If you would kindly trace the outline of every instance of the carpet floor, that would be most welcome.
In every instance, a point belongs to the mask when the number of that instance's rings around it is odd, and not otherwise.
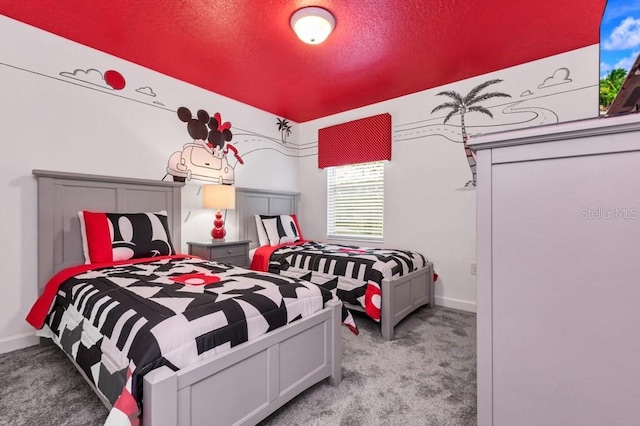
[[[399,425],[470,426],[476,424],[476,314],[439,307],[432,309],[420,308],[396,327],[395,341],[383,342],[377,324],[356,314],[360,335],[356,337],[344,327],[342,332],[343,352],[342,383],[335,388],[324,381],[307,390],[263,421],[260,426],[283,425]],[[100,425],[106,419],[107,411],[62,352],[56,347],[41,347],[35,346],[0,355],[0,425]]]

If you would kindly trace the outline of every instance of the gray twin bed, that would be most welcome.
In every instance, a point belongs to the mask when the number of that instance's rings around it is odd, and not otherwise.
[[[381,314],[380,319],[381,333],[385,341],[393,340],[395,326],[408,315],[420,307],[429,304],[433,306],[434,300],[433,263],[427,261],[426,266],[394,279],[384,279],[381,284]],[[237,222],[239,226],[239,239],[252,241],[253,246],[258,245],[258,239],[255,221],[255,215],[268,215],[297,214],[298,193],[292,192],[238,188],[237,193]],[[351,310],[364,311],[363,307],[353,304],[342,302]]]
[[[144,401],[143,424],[148,425],[254,425],[304,390],[325,378],[335,385],[341,382],[341,336],[340,303],[330,300],[324,309],[309,317],[298,320],[206,360],[176,371],[163,366],[144,375],[143,389]],[[67,267],[84,263],[78,210],[88,210],[112,212],[167,211],[174,245],[180,247],[181,184],[147,180],[34,170],[38,183],[38,276],[40,293],[50,277],[58,271]],[[101,398],[109,408],[110,404]]]
[[[142,422],[146,425],[200,425],[219,424],[250,425],[257,423],[312,385],[327,378],[333,386],[341,382],[341,304],[331,299],[322,310],[283,326],[212,357],[176,371],[163,366],[146,373],[143,379],[144,408]],[[180,247],[181,183],[38,170],[34,170],[38,185],[38,283],[40,293],[51,276],[62,269],[84,263],[84,259],[78,211],[83,210],[110,212],[150,212],[166,210],[172,239],[175,247]],[[395,280],[385,280],[382,285],[381,328],[385,340],[392,339],[394,326],[418,307],[433,303],[433,265],[429,263],[426,267]],[[298,193],[247,189],[238,189],[237,215],[240,238],[257,242],[254,214],[289,214],[297,212]],[[78,368],[93,389],[92,381]],[[112,405],[101,397],[107,408]]]

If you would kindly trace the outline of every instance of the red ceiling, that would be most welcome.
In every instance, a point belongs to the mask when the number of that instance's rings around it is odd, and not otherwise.
[[[120,0],[100,1],[74,0],[0,0],[0,13],[10,17],[165,74],[298,122],[302,122],[434,87],[590,45],[599,43],[599,27],[606,0],[323,0]],[[311,5],[324,7],[333,13],[337,22],[335,30],[325,43],[314,46],[302,44],[289,27],[290,16],[298,8]]]

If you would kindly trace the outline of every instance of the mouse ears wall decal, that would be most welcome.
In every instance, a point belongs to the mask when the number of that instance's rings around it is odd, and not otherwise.
[[[221,114],[217,112],[212,116],[205,110],[199,109],[194,117],[190,109],[186,107],[179,107],[176,113],[180,121],[187,124],[187,132],[192,140],[184,145],[181,151],[174,152],[169,158],[166,170],[168,174],[172,176],[174,181],[182,182],[194,179],[230,185],[235,182],[235,174],[234,167],[228,161],[227,154],[231,151],[236,164],[245,164],[236,147],[228,143],[232,140],[231,122],[222,122]]]
[[[213,129],[213,128],[217,128],[220,132],[224,132],[223,131],[231,128],[231,124],[230,122],[226,122],[222,123],[221,115],[219,112],[215,112],[213,119],[216,121],[210,123],[210,127]]]
[[[209,121],[208,125],[210,129],[208,137],[209,142],[213,148],[217,147],[221,150],[224,146],[225,142],[230,142],[233,136],[231,130],[231,123],[229,122],[222,123],[222,121],[220,113],[215,113],[213,117]]]
[[[178,118],[187,124],[187,133],[195,140],[206,140],[208,135],[207,125],[210,119],[209,114],[204,110],[197,110],[197,118],[193,118],[190,110],[185,107],[180,107],[177,112]]]

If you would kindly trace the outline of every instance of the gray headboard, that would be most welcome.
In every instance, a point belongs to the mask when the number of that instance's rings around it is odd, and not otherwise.
[[[37,179],[38,225],[38,288],[41,293],[49,278],[58,271],[67,267],[84,263],[79,219],[77,215],[78,211],[83,210],[110,212],[145,212],[166,210],[173,244],[179,252],[181,245],[181,188],[183,183],[84,174],[38,170],[32,170]]]
[[[274,215],[287,214],[297,214],[297,204],[300,193],[295,192],[256,189],[244,188],[236,188],[236,194],[237,200],[236,205],[236,209],[238,229],[238,236],[239,240],[251,240],[250,246],[253,248],[258,246],[258,240],[254,214]]]

